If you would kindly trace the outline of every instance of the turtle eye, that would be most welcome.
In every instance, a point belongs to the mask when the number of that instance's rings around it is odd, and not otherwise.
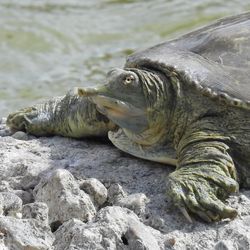
[[[130,76],[126,76],[126,78],[124,80],[124,84],[127,85],[131,84],[134,80],[135,79],[133,75],[128,75]]]

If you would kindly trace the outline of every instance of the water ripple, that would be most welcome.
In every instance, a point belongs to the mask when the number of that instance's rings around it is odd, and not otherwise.
[[[0,64],[0,116],[19,108],[52,96],[64,94],[68,89],[74,86],[84,86],[102,83],[105,79],[106,72],[113,67],[122,67],[125,60],[126,55],[137,49],[145,48],[173,37],[223,16],[242,12],[250,9],[250,5],[245,2],[237,0],[231,1],[208,0],[202,1],[168,0],[143,1],[123,0],[64,0],[60,1],[56,0],[1,0],[0,7],[0,53],[1,57]]]

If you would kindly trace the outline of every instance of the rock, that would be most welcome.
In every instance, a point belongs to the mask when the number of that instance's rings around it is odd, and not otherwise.
[[[114,204],[123,198],[127,196],[127,195],[124,191],[121,185],[117,184],[119,183],[114,183],[113,185],[112,183],[108,189],[108,202],[113,205]]]
[[[10,183],[6,181],[2,180],[2,182],[0,179],[0,192],[8,192],[13,193],[21,199],[23,204],[25,204],[29,203],[33,201],[33,194],[32,196],[31,192],[23,190],[17,190],[13,189],[10,187]]]
[[[220,243],[217,243],[217,248],[216,250],[220,249],[218,247],[220,247],[231,250],[232,249],[250,249],[250,223],[249,225],[250,220],[250,216],[246,216],[242,221],[238,220],[235,220],[225,225],[218,230],[218,239],[221,239]]]
[[[235,203],[238,204],[234,207],[236,207],[240,215],[241,216],[245,216],[249,217],[250,215],[250,191],[243,191],[239,196],[240,197],[236,197],[239,199],[236,199]]]
[[[130,195],[117,200],[114,204],[115,205],[128,208],[135,212],[137,215],[141,215],[145,214],[146,206],[146,205],[149,201],[145,194],[141,193],[136,193],[138,194],[132,194]]]
[[[48,250],[52,249],[52,244],[54,240],[53,234],[49,231],[47,227],[45,227],[40,224],[35,220],[31,219],[18,219],[10,217],[0,217],[0,232],[3,239],[3,244],[6,249],[17,250]]]
[[[46,225],[48,225],[48,207],[46,203],[38,202],[34,202],[36,203],[32,203],[24,205],[22,209],[23,218],[28,219],[35,219],[42,223]]]
[[[39,175],[45,171],[50,168],[50,163],[51,161],[48,156],[50,154],[50,150],[48,147],[44,148],[37,140],[25,141],[17,140],[9,136],[5,137],[0,137],[0,159],[1,165],[0,169],[1,173],[0,180],[1,186],[9,190],[22,190],[26,191],[35,187],[41,179]],[[43,158],[41,161],[41,156],[34,154],[34,150],[38,150],[43,153]],[[8,182],[8,187],[4,183]]]
[[[34,192],[35,202],[42,202],[46,203],[49,209],[49,223],[62,223],[72,218],[77,218],[85,222],[89,221],[94,216],[96,211],[94,206],[89,196],[83,191],[79,187],[73,176],[69,171],[62,169],[58,169],[51,173],[49,176],[42,179],[39,184],[35,187]]]
[[[140,223],[137,222],[139,221],[131,221],[127,230],[123,237],[123,242],[127,242],[127,244],[129,247],[129,249],[136,249],[140,250],[149,249],[160,250],[160,246],[157,241],[156,239],[144,224]]]
[[[106,202],[107,198],[107,192],[108,194],[106,187],[98,180],[94,178],[90,178],[86,180],[82,180],[79,185],[82,190],[88,194],[91,198],[96,207],[98,208],[104,204]]]
[[[16,217],[16,218],[20,218],[22,216],[21,212],[22,208],[22,200],[17,196],[13,193],[9,192],[1,192],[0,195],[0,215]]]
[[[189,224],[179,211],[172,204],[166,194],[166,181],[173,168],[168,166],[138,159],[121,152],[104,140],[97,141],[88,139],[76,140],[57,136],[48,138],[44,137],[38,138],[29,136],[29,140],[18,140],[6,135],[1,137],[6,128],[4,124],[0,124],[0,193],[9,193],[5,197],[1,196],[2,212],[0,216],[0,249],[6,250],[35,249],[92,249],[155,249],[159,248],[163,250],[202,249],[230,248],[237,249],[250,249],[250,190],[240,190],[239,195],[231,196],[228,200],[229,205],[235,207],[240,214],[233,221],[225,220],[220,222],[207,224],[193,218],[193,223]],[[57,239],[53,244],[53,231]],[[105,189],[101,183],[105,185],[107,192],[107,200]]]
[[[64,249],[70,249],[74,247],[74,249],[115,249],[150,249],[154,250],[163,249],[162,243],[160,243],[161,235],[158,231],[144,225],[134,213],[128,209],[114,206],[115,207],[106,207],[100,210],[93,221],[90,223],[86,224],[81,221],[73,219],[64,223],[55,233],[56,238],[54,244],[55,250]]]
[[[26,133],[21,131],[19,131],[15,132],[12,136],[14,139],[21,140],[28,140],[29,139],[27,134]]]
[[[158,215],[154,215],[150,214],[150,215],[147,214],[143,217],[145,217],[144,222],[145,224],[150,226],[156,229],[161,231],[165,229],[164,228],[165,222],[163,218]]]
[[[214,248],[216,250],[233,250],[238,249],[233,246],[233,242],[229,241],[231,240],[224,241],[226,240],[222,240],[217,243],[216,244]]]
[[[175,244],[176,243],[176,239],[174,237],[170,237],[166,236],[165,238],[165,242],[164,246],[165,244],[165,249],[170,249],[168,248],[172,249],[172,248]]]
[[[142,215],[144,214],[146,209],[146,205],[149,201],[149,200],[144,193],[139,193],[128,195],[123,190],[122,186],[117,183],[113,183],[115,184],[111,184],[108,190],[108,202],[113,205],[124,207],[128,208],[132,210],[138,215]]]
[[[25,204],[33,202],[34,198],[32,194],[30,192],[22,190],[13,190],[12,192],[16,195],[21,199],[23,204]]]
[[[9,182],[8,182],[4,180],[0,181],[0,192],[7,192],[11,190]]]

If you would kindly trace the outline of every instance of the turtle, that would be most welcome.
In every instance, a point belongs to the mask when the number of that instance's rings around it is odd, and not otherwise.
[[[95,137],[108,137],[117,148],[139,158],[175,166],[175,170],[169,174],[166,182],[167,196],[171,199],[174,206],[178,207],[187,219],[191,222],[193,217],[209,222],[236,218],[238,210],[228,205],[226,198],[238,192],[239,187],[250,188],[250,29],[250,12],[220,19],[213,23],[152,47],[135,52],[128,56],[123,68],[114,68],[109,71],[103,84],[88,88],[78,87],[71,90],[64,96],[53,98],[42,103],[31,106],[10,114],[7,119],[7,125],[14,131],[22,130],[37,136],[62,135],[74,138]]]

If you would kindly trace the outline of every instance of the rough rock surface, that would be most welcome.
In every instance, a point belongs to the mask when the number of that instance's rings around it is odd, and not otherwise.
[[[107,200],[107,195],[108,193],[106,187],[98,180],[94,178],[88,178],[90,179],[80,181],[79,185],[81,189],[91,196],[89,197],[92,198],[93,202],[97,208],[101,207]]]
[[[239,194],[229,199],[230,205],[238,209],[240,215],[233,221],[225,220],[217,223],[207,224],[196,220],[190,225],[185,219],[172,205],[166,193],[166,183],[168,174],[173,171],[171,167],[142,160],[129,156],[115,148],[108,141],[82,140],[75,140],[61,137],[39,138],[24,134],[17,134],[13,137],[4,124],[5,118],[0,125],[0,249],[116,249],[174,249],[178,250],[187,249],[213,249],[217,250],[250,249],[250,190],[241,190]]]
[[[18,219],[11,217],[0,217],[0,249],[21,250],[44,250],[51,249],[54,240],[54,236],[47,226],[45,226],[38,221],[34,219]]]
[[[131,210],[114,206],[107,206],[99,211],[95,219],[87,224],[75,219],[66,222],[56,231],[55,235],[56,239],[54,243],[56,249],[69,249],[73,245],[78,247],[76,249],[129,249],[152,249],[156,250],[163,249],[163,245],[162,236],[160,232],[150,227],[144,225],[139,219]]]
[[[89,196],[83,191],[79,187],[72,174],[68,171],[64,169],[58,169],[50,173],[46,177],[44,176],[39,183],[34,189],[33,193],[36,201],[43,202],[47,204],[49,209],[49,223],[52,224],[58,223],[61,224],[66,221],[72,218],[77,218],[85,222],[90,220],[95,215],[96,211],[94,206]]]
[[[0,192],[0,215],[16,217],[21,217],[22,204],[22,200],[17,196],[13,193],[9,192]]]

